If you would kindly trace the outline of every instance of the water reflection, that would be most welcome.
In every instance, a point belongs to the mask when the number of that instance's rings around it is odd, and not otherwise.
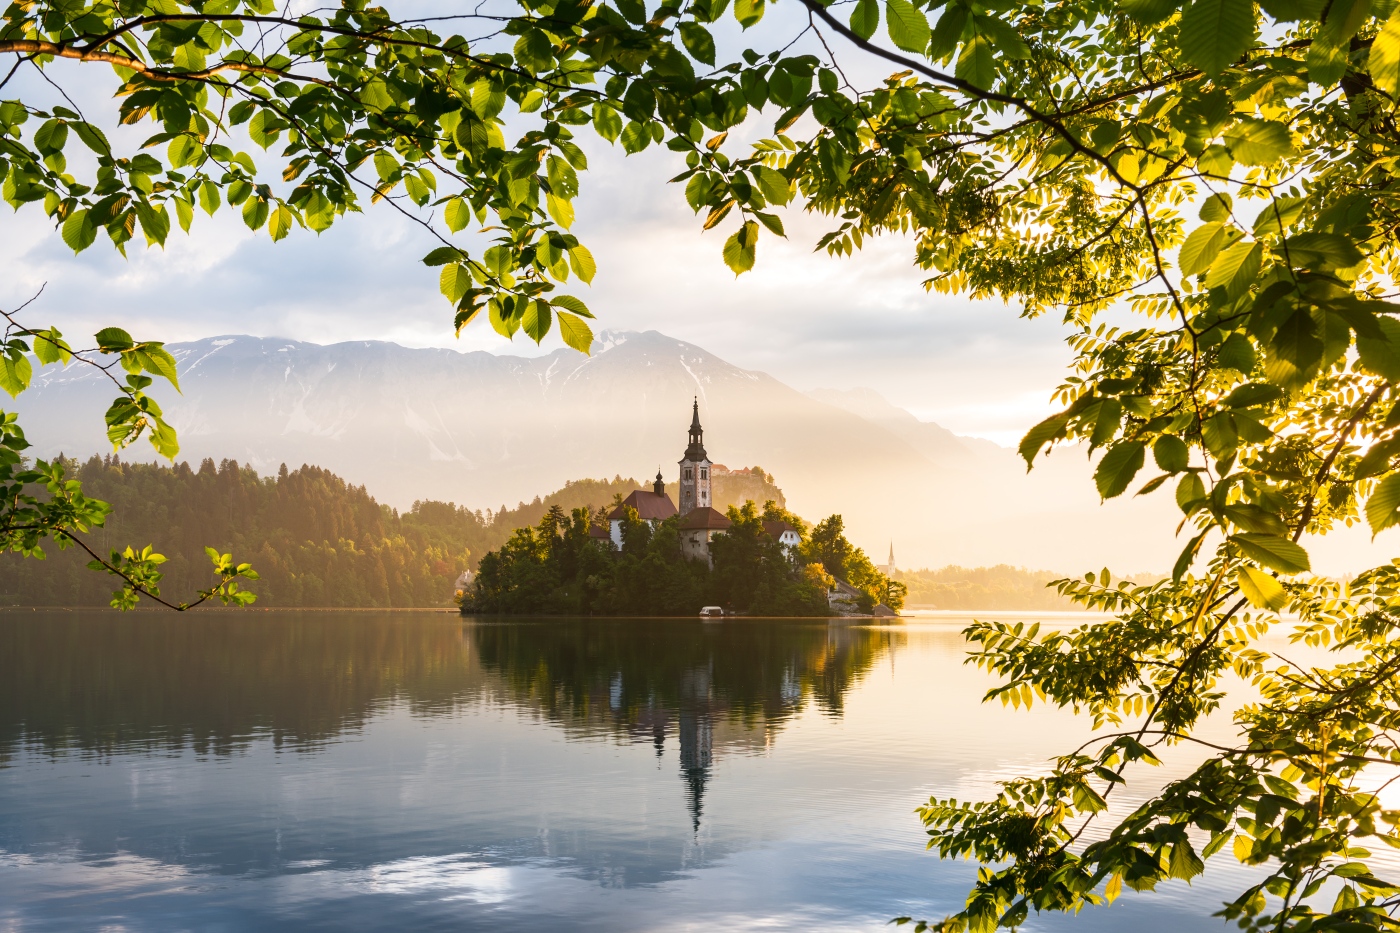
[[[902,632],[836,625],[729,622],[721,624],[668,621],[477,624],[472,633],[483,668],[499,674],[514,702],[529,704],[573,734],[591,734],[604,729],[632,743],[651,743],[660,759],[670,735],[679,744],[679,768],[688,788],[688,802],[693,828],[699,830],[706,784],[717,755],[758,753],[768,749],[781,727],[810,701],[827,714],[839,718],[846,694],[880,657],[904,642]]]
[[[449,614],[283,613],[196,616],[0,613],[0,930],[283,931],[621,931],[805,929],[878,931],[893,914],[940,917],[961,903],[976,867],[929,856],[913,808],[929,795],[986,798],[998,777],[1042,764],[1083,727],[1062,710],[1016,713],[979,703],[988,680],[967,665],[957,625],[885,630],[771,622],[467,620]],[[1073,921],[1073,929],[1153,932],[1198,927],[1219,902],[1209,878],[1136,907],[1130,900]],[[1066,929],[1067,921],[1041,919],[1040,930]]]
[[[706,788],[717,755],[763,753],[782,726],[810,700],[829,716],[840,716],[845,695],[878,658],[901,642],[900,633],[835,625],[730,622],[717,624],[672,620],[542,620],[532,623],[464,622],[446,614],[431,621],[388,614],[279,613],[274,615],[128,616],[100,613],[21,613],[0,620],[0,764],[19,750],[96,755],[192,751],[201,756],[230,756],[268,738],[277,750],[310,752],[362,728],[373,715],[399,702],[420,717],[447,715],[464,706],[494,703],[524,708],[580,740],[606,734],[619,741],[651,743],[659,760],[670,741],[677,744],[692,829],[699,830]]]

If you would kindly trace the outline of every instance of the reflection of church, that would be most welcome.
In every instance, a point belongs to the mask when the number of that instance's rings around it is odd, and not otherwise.
[[[504,675],[500,683],[520,702],[528,704],[578,738],[611,735],[624,742],[652,746],[658,766],[673,753],[691,829],[698,833],[704,814],[705,795],[719,763],[727,757],[764,755],[809,701],[829,716],[841,717],[845,694],[882,656],[904,641],[901,633],[843,626],[748,623],[710,627],[699,622],[656,625],[652,619],[534,626],[526,638],[513,626],[477,625],[470,631],[482,667]]]

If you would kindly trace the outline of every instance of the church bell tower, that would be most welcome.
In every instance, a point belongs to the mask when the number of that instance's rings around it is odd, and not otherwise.
[[[703,432],[698,413],[698,397],[694,402],[692,422],[689,431],[689,443],[684,456],[679,462],[680,472],[680,495],[679,512],[683,515],[697,508],[712,506],[710,469],[711,464],[703,445]]]

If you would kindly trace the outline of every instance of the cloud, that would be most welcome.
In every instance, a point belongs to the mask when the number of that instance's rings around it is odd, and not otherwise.
[[[1022,321],[1015,308],[925,292],[906,237],[875,238],[853,258],[834,258],[811,250],[831,221],[793,209],[783,212],[789,239],[763,236],[756,270],[736,280],[722,263],[720,249],[734,222],[703,234],[679,186],[665,181],[685,168],[681,156],[656,146],[631,159],[586,132],[578,135],[591,160],[577,207],[576,233],[591,247],[600,268],[592,288],[569,288],[588,303],[605,329],[655,329],[706,348],[740,366],[764,370],[799,388],[869,386],[908,409],[958,431],[1009,442],[1048,412],[1048,397],[1070,358],[1056,320]],[[115,323],[144,338],[176,341],[231,332],[325,342],[380,338],[412,346],[441,346],[531,355],[558,347],[556,336],[538,350],[521,335],[509,345],[481,321],[454,340],[449,307],[437,292],[437,273],[418,261],[435,244],[417,224],[381,204],[345,219],[321,236],[300,229],[280,244],[250,230],[227,208],[211,219],[200,213],[190,236],[175,232],[162,250],[132,244],[125,260],[101,241],[75,258],[35,204],[0,220],[6,241],[23,245],[0,258],[0,303],[11,308],[48,283],[31,319],[78,336]],[[793,10],[774,8],[759,29],[743,35],[732,22],[718,27],[721,54],[798,33],[806,22]],[[93,81],[76,66],[60,64],[55,68],[79,103],[93,113],[104,112],[107,75]],[[772,131],[756,116],[730,135],[736,140],[755,139]],[[884,76],[883,64],[852,78],[866,85]]]

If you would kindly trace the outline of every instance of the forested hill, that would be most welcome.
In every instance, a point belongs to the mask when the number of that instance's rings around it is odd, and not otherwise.
[[[169,466],[123,462],[115,456],[69,463],[69,476],[83,481],[85,492],[114,506],[106,527],[93,530],[89,542],[96,550],[153,544],[167,559],[162,594],[183,600],[210,583],[206,545],[252,563],[263,579],[252,585],[259,607],[412,607],[451,606],[455,577],[485,553],[502,545],[516,528],[538,521],[550,507],[604,506],[639,486],[633,479],[575,480],[556,492],[510,509],[475,511],[447,502],[419,501],[403,514],[377,502],[362,486],[353,486],[327,470],[309,465],[265,477],[231,460]],[[101,606],[111,599],[112,579],[86,569],[86,554],[46,544],[46,561],[0,554],[0,605]]]

